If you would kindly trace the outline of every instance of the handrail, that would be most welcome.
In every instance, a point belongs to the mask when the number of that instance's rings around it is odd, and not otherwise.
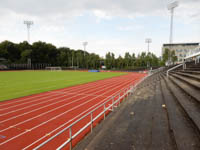
[[[171,71],[183,65],[183,64],[184,63],[180,64],[168,70],[167,71],[167,78],[169,75],[169,71]]]
[[[74,122],[57,133],[53,136],[36,147],[32,150],[37,150],[56,137],[69,129],[69,139],[66,141],[60,146],[56,149],[58,150],[62,149],[65,146],[69,143],[70,143],[70,150],[72,149],[72,139],[73,139],[77,136],[85,129],[89,126],[91,125],[91,131],[92,133],[93,126],[93,122],[99,118],[100,116],[104,114],[104,118],[105,120],[106,112],[107,111],[111,109],[111,111],[113,111],[116,104],[120,105],[120,101],[123,97],[124,99],[126,95],[132,94],[135,90],[135,89],[138,85],[140,83],[145,80],[148,76],[145,77],[133,86],[132,84],[126,88],[124,88],[118,93],[107,100],[105,100],[102,104],[98,106],[94,109],[87,113],[83,116]],[[74,125],[88,116],[90,115],[91,117],[91,121],[89,122],[83,127],[73,135],[72,134],[72,126]],[[93,112],[94,112],[102,106],[104,107],[104,110],[98,114],[94,119],[93,117]],[[106,105],[109,102],[111,102],[111,103],[107,108]],[[123,93],[123,95],[121,97],[120,94],[122,91]],[[117,100],[113,100],[117,97],[118,97]]]
[[[152,70],[150,70],[149,73],[150,75],[157,72],[164,70],[164,67],[162,67]]]

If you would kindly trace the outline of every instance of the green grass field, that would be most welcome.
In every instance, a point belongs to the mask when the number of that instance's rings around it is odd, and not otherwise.
[[[20,97],[38,93],[71,86],[90,82],[103,79],[121,75],[126,74],[124,73],[116,73],[106,72],[96,73],[90,72],[62,71],[58,72],[54,71],[17,71],[15,72],[0,72],[0,101],[2,101]]]

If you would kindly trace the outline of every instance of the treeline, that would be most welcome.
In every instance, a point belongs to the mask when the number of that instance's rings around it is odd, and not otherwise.
[[[31,59],[31,63],[34,64],[44,63],[51,64],[51,66],[55,66],[74,67],[90,69],[99,69],[100,67],[105,65],[107,69],[130,69],[142,67],[153,66],[160,66],[160,60],[152,53],[148,53],[143,52],[136,57],[134,53],[132,54],[126,53],[124,57],[120,56],[116,59],[114,54],[110,52],[106,54],[105,59],[96,54],[87,52],[82,50],[74,50],[67,47],[61,47],[57,48],[57,47],[51,44],[39,41],[32,44],[32,45],[25,41],[18,44],[8,41],[4,41],[0,43],[0,57],[1,63],[3,59],[5,64],[13,64],[11,63],[20,64],[27,63],[27,59]]]
[[[160,59],[155,55],[153,53],[149,53],[143,52],[136,57],[134,53],[132,54],[131,54],[128,52],[126,52],[124,57],[120,56],[117,58],[116,59],[114,53],[107,52],[105,59],[105,64],[108,70],[109,69],[125,69],[130,70],[138,68],[144,68],[157,67],[161,65],[162,64]]]
[[[79,68],[99,68],[100,66],[100,62],[101,58],[97,54],[85,52],[82,50],[75,50],[65,47],[55,48],[57,47],[51,44],[39,41],[40,42],[36,42],[31,45],[27,42],[25,41],[21,43],[17,44],[13,43],[9,41],[5,41],[0,43],[0,58],[2,58],[6,59],[8,64],[13,63],[19,64],[20,63],[27,63],[27,60],[30,59],[32,64],[41,64],[45,63],[50,64],[53,66],[64,66],[66,67],[79,66]]]

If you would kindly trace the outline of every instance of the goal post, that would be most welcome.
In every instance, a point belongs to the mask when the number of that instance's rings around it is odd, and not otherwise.
[[[56,67],[46,67],[45,70],[54,71],[62,71],[62,67],[58,67],[60,66]]]

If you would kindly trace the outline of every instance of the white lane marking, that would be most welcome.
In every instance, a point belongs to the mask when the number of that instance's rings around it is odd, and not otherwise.
[[[9,109],[10,108],[11,108],[19,106],[30,103],[41,100],[42,99],[43,99],[53,96],[51,95],[50,94],[51,94],[55,92],[56,92],[56,90],[54,91],[49,91],[47,94],[45,91],[44,96],[45,96],[46,94],[47,96],[40,99],[37,99],[33,100],[20,104],[8,107],[1,109],[0,110],[0,111]],[[79,89],[79,88],[83,89],[79,91],[83,91],[86,90],[81,88],[83,87],[76,87],[78,88],[69,89],[69,90],[66,88],[67,89],[62,89],[58,90],[61,92],[62,91],[68,91],[69,93],[69,91],[73,91]],[[32,99],[36,98],[34,97],[30,96],[32,97],[26,99],[26,100],[29,99],[34,98]],[[97,83],[93,85],[90,86],[93,87],[95,85],[99,84]],[[41,97],[44,95],[42,95],[38,96]],[[105,83],[104,82],[102,83],[101,84]],[[107,85],[107,82],[105,82],[106,83]],[[90,87],[89,85],[88,88]],[[48,95],[49,93],[49,96]]]
[[[87,97],[87,96],[80,98],[74,101],[61,106],[55,108],[45,112],[41,114],[36,116],[23,121],[18,123],[12,126],[14,126],[15,127],[29,121],[42,116],[48,113],[56,110],[63,107],[71,104],[81,100]],[[109,88],[112,87],[111,85],[110,87],[108,87],[94,93],[97,93],[104,90]],[[5,131],[11,128],[6,128],[1,130],[0,131],[1,132]],[[97,98],[98,97],[94,97],[93,99]]]
[[[37,108],[25,113],[20,114],[6,119],[1,121],[0,122],[1,123],[3,123],[10,120],[15,119],[19,117],[30,113],[44,108],[58,103],[69,100],[75,97],[77,97],[77,95],[75,95],[73,96],[68,98],[68,97],[63,100],[59,101],[57,101],[54,103],[47,105],[46,105],[42,107]],[[103,95],[94,95],[90,94],[92,95],[88,94],[85,94],[86,97],[91,96],[100,96],[100,97]],[[68,96],[69,95],[63,95],[65,96],[57,97],[50,100],[60,99],[60,98]],[[26,108],[33,107],[33,105],[32,105],[30,106],[29,106]],[[105,97],[109,98],[109,96],[102,96]],[[91,91],[92,91],[96,89],[92,89]],[[26,109],[24,108],[26,107],[22,108],[22,109]],[[15,112],[17,111],[13,111],[11,112]],[[9,113],[11,113],[10,111]],[[8,114],[7,112],[6,114]]]
[[[22,149],[25,150],[35,144],[43,139],[48,136],[50,135],[54,136],[51,134],[63,127],[70,122],[74,120],[90,110],[91,109],[97,105],[99,105],[105,101],[106,100],[102,100],[102,101],[94,105],[83,112],[70,120],[61,125],[50,132],[49,132],[45,135],[40,138],[24,148]],[[117,91],[111,95],[111,98],[113,94],[114,95],[120,91],[119,89],[118,91]],[[131,85],[132,85],[132,83],[128,84]],[[126,84],[125,88],[127,86]]]
[[[80,116],[86,113],[90,111],[88,110],[90,110],[95,107],[99,105],[105,101],[106,100],[102,100],[102,101],[94,105],[86,110],[79,114],[75,117],[69,120],[63,124],[56,128],[50,132],[49,132],[40,138],[29,145],[22,149],[25,150],[33,145],[46,137],[52,135],[52,133],[53,133],[66,125],[70,122],[71,122],[77,118],[82,117]],[[114,93],[111,95],[111,96],[117,93],[118,91]]]
[[[11,111],[10,111],[6,113],[0,114],[0,116],[2,116],[15,112],[25,109],[38,105],[48,102],[53,101],[60,98],[67,96],[68,95],[60,96],[58,95],[61,94],[60,92],[59,94],[57,93],[58,94],[57,97],[56,97],[52,99],[48,99],[50,100],[40,102],[35,104],[29,105],[25,107],[21,108]],[[81,91],[79,92],[87,91],[85,90],[90,89],[90,87],[89,87],[85,89],[84,89]],[[41,99],[45,99],[47,98],[43,98]],[[107,85],[106,83],[105,87]],[[92,90],[94,90],[93,88]],[[50,97],[49,95],[48,97]]]
[[[54,120],[59,117],[77,108],[93,100],[95,98],[92,98],[92,99],[81,104],[76,106],[71,109],[60,114],[42,123],[37,125],[37,126],[34,127],[29,130],[33,130],[53,120]],[[26,131],[24,132],[23,132],[5,141],[1,143],[0,144],[1,145],[2,145],[14,139],[15,139],[20,136],[28,132]],[[122,85],[116,87],[111,89],[112,90],[109,90],[105,92],[104,93],[104,94],[109,92],[117,88],[122,86],[123,85],[125,84],[122,84]]]

